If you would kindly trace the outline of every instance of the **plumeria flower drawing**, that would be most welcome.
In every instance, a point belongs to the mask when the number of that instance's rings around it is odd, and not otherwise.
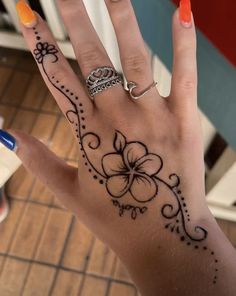
[[[115,198],[120,198],[129,192],[135,200],[139,202],[147,202],[153,199],[158,194],[158,186],[154,178],[159,173],[163,166],[162,159],[157,155],[148,152],[146,146],[139,142],[127,142],[125,136],[118,132],[116,133],[113,145],[116,151],[115,153],[110,153],[105,155],[102,160],[102,167],[107,177],[106,186],[108,193]]]
[[[51,54],[55,56],[56,53],[58,53],[58,51],[54,45],[48,44],[48,42],[43,42],[45,43],[39,42],[36,45],[36,49],[34,50],[34,54],[36,59],[38,63],[42,63],[45,56]]]

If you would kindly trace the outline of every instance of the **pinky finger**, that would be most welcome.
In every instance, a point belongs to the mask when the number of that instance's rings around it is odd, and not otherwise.
[[[173,72],[171,90],[171,103],[176,108],[180,107],[183,111],[183,107],[187,105],[196,106],[197,102],[197,71],[196,48],[196,35],[194,23],[191,13],[189,10],[190,18],[190,22],[189,24],[181,22],[181,18],[183,13],[179,8],[175,13],[173,17],[173,43],[174,55]]]

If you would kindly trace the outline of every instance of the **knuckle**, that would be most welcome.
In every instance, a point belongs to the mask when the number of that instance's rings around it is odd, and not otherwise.
[[[184,76],[179,79],[179,87],[184,90],[187,91],[194,91],[196,89],[197,85],[197,79],[194,77],[193,77]]]
[[[48,67],[47,72],[47,76],[48,74],[49,78],[55,77],[60,81],[62,81],[66,78],[64,77],[68,77],[67,73],[68,71],[62,66],[58,66],[60,67]]]
[[[129,9],[124,9],[120,10],[118,9],[114,9],[113,14],[113,18],[116,23],[122,24],[126,24],[130,21],[132,17],[131,10]]]
[[[137,74],[144,73],[144,69],[148,66],[149,62],[149,58],[147,53],[146,52],[144,53],[140,53],[126,57],[123,60],[123,62],[127,70],[127,71],[134,72],[139,73]]]
[[[51,67],[47,67],[47,76],[48,76],[50,80],[54,79],[53,77],[57,78],[55,79],[59,81],[60,81],[61,84],[65,84],[65,83],[71,75],[70,71],[64,67],[62,66],[55,66]]]
[[[79,52],[78,55],[80,61],[80,65],[85,71],[88,70],[90,71],[91,69],[99,65],[100,63],[102,54],[101,54],[99,49],[94,45],[95,46],[88,46]]]
[[[58,5],[61,9],[61,13],[65,18],[69,17],[74,14],[77,13],[81,14],[83,11],[83,6],[81,5],[81,1],[78,2],[77,0],[56,0],[58,4]]]

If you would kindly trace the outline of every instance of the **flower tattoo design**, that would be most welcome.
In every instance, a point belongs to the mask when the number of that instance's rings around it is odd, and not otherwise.
[[[158,194],[158,186],[153,176],[157,175],[163,166],[162,159],[157,155],[149,153],[145,145],[139,142],[131,142],[127,143],[125,136],[117,131],[115,136],[114,147],[117,153],[110,153],[105,155],[102,160],[102,165],[104,172],[107,176],[106,185],[107,190],[112,197],[116,198],[120,198],[129,192],[135,201],[144,203],[152,200]]]
[[[48,55],[52,55],[56,58],[54,62],[56,62],[58,59],[56,55],[57,52],[58,54],[58,51],[54,45],[50,45],[46,42],[42,43],[43,42],[38,42],[36,45],[36,49],[34,50],[34,54],[36,59],[39,64],[42,64],[44,57]]]
[[[205,244],[208,236],[208,231],[204,228],[200,226],[194,226],[190,216],[186,200],[181,189],[181,181],[179,176],[174,173],[170,174],[168,178],[164,179],[160,176],[164,165],[162,157],[159,155],[151,152],[145,144],[139,141],[129,140],[122,132],[117,130],[114,135],[113,142],[113,149],[101,157],[101,163],[100,168],[96,166],[91,158],[89,153],[97,150],[101,145],[102,140],[100,136],[93,131],[88,130],[86,119],[86,108],[80,100],[76,91],[71,90],[64,85],[54,76],[50,77],[47,70],[47,63],[55,63],[59,60],[58,55],[59,51],[55,45],[40,41],[41,37],[36,28],[33,28],[36,38],[36,47],[33,52],[37,62],[53,87],[60,92],[69,103],[70,107],[66,112],[66,116],[71,125],[74,127],[84,162],[84,164],[88,171],[97,182],[102,185],[111,199],[112,206],[117,209],[120,217],[129,216],[134,221],[148,212],[148,207],[153,200],[160,194],[159,190],[161,186],[166,189],[172,198],[171,202],[162,204],[160,211],[164,221],[164,228],[179,236],[180,241],[193,248],[204,252],[208,252],[215,264],[212,279],[213,284],[216,284],[218,277],[218,260],[213,250]],[[50,59],[44,58],[51,55]],[[161,203],[161,198],[158,199],[159,203]]]

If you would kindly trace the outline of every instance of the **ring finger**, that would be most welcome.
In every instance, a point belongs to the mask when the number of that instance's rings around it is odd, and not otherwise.
[[[151,65],[151,61],[150,56],[148,52],[147,47],[142,37],[132,5],[130,0],[105,0],[116,34],[118,41],[122,65],[126,77],[128,81],[131,81],[137,84],[137,87],[134,92],[137,96],[139,94],[147,88],[153,83],[153,75]],[[137,102],[147,102],[147,98],[146,95],[144,99]],[[153,93],[157,93],[157,91],[154,87],[152,90]],[[154,96],[149,96],[150,98]]]

